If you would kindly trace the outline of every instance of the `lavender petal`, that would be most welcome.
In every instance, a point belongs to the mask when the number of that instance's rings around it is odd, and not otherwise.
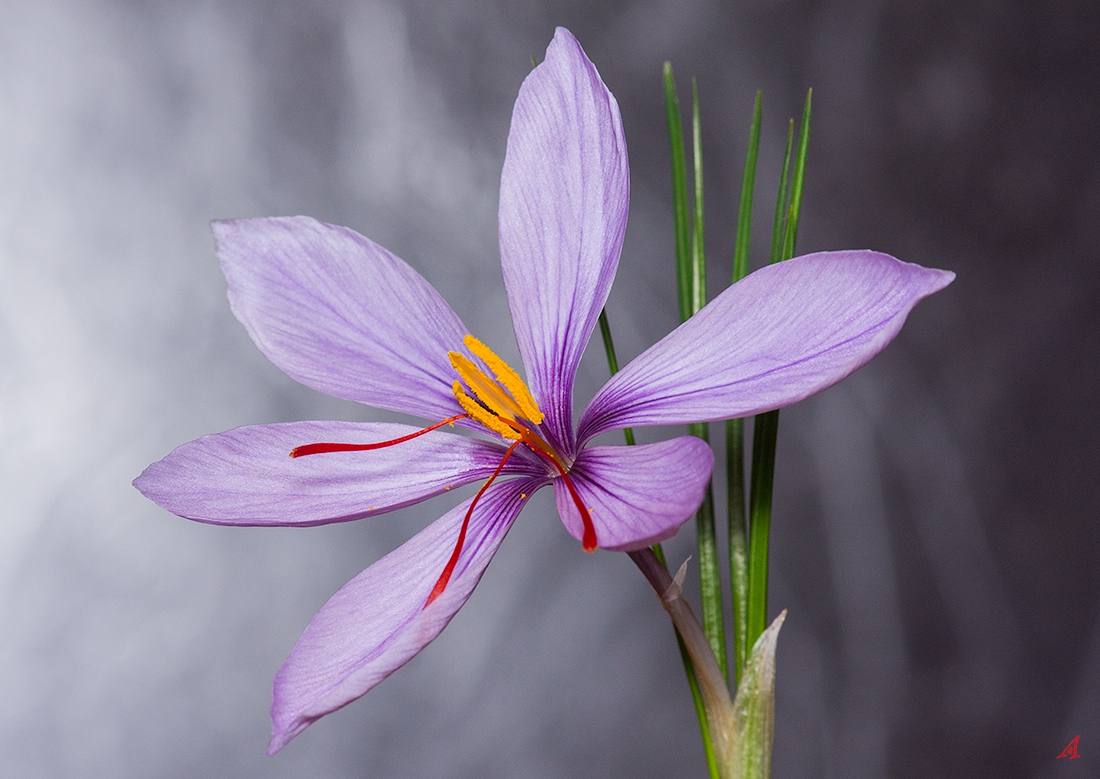
[[[597,394],[582,416],[578,437],[581,442],[610,429],[632,426],[677,424],[746,416],[790,405],[839,381],[868,361],[893,339],[916,302],[950,284],[955,274],[902,262],[890,256],[870,251],[838,251],[807,255],[763,268],[730,287],[690,319],[613,376]]]
[[[572,34],[559,27],[542,63],[524,80],[514,109],[501,181],[499,233],[503,272],[518,343],[533,394],[547,417],[544,429],[558,449],[573,451],[572,392],[577,365],[613,282],[627,220],[629,179],[626,147],[617,103]]]
[[[701,503],[713,467],[713,455],[709,446],[697,437],[685,436],[652,444],[632,446],[594,446],[582,450],[569,475],[592,519],[600,548],[619,551],[633,551],[673,537],[683,523],[693,515]],[[553,481],[558,512],[569,533],[579,540],[583,538],[583,526],[579,510],[562,478]]]
[[[500,461],[504,448],[494,443],[439,430],[387,448],[368,451],[325,453],[292,458],[289,452],[296,446],[320,442],[369,443],[390,440],[417,431],[413,426],[383,423],[295,422],[245,427],[201,438],[180,446],[162,460],[152,464],[133,482],[137,489],[164,508],[186,518],[214,524],[306,526],[353,520],[410,505],[455,487],[490,476]],[[512,457],[506,467],[508,473],[524,472],[525,460]]]
[[[307,217],[286,217],[213,223],[219,257],[228,282],[230,306],[259,349],[279,368],[302,384],[337,397],[436,420],[461,412],[450,390],[454,374],[446,352],[460,348],[467,328],[434,288],[405,262],[351,229],[329,225]]]
[[[435,639],[462,605],[466,602],[526,500],[544,481],[521,479],[493,484],[482,497],[472,515],[462,552],[445,590],[426,608],[426,600],[452,553],[470,500],[463,503],[346,584],[314,616],[275,678],[272,708],[272,736],[268,752],[273,755],[315,720],[359,698]]]

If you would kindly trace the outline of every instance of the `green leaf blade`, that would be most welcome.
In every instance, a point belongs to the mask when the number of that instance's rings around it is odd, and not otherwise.
[[[744,449],[744,419],[733,419],[726,422],[726,457],[728,541],[733,627],[733,662],[734,684],[738,683],[747,654],[748,576]],[[758,91],[755,98],[739,203],[738,220],[731,282],[735,283],[748,274],[751,226],[756,168],[759,149],[762,101],[762,93]]]
[[[682,123],[671,63],[664,62],[664,84],[666,115],[669,135],[671,163],[673,206],[679,309],[681,322],[686,321],[691,311],[691,254],[687,196],[685,156]]]

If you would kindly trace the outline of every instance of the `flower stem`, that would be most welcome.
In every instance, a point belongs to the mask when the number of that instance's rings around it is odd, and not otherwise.
[[[682,646],[690,656],[705,710],[705,720],[709,725],[708,739],[711,749],[707,751],[708,767],[712,776],[728,777],[728,770],[735,745],[732,701],[724,674],[713,652],[710,642],[687,600],[683,598],[681,586],[686,569],[686,561],[674,579],[650,548],[627,553],[649,581],[676,627]]]
[[[695,669],[689,652],[684,640],[674,621],[673,625],[679,651],[691,694],[700,729],[700,733],[708,768],[708,776],[712,779],[719,779],[720,775],[704,701]],[[667,573],[667,563],[661,545],[656,544],[650,548],[660,567]]]
[[[696,532],[703,628],[724,675],[728,679],[722,591],[712,485],[708,482],[704,494],[704,499],[696,515]],[[690,255],[681,255],[682,244],[678,241],[677,250],[678,281],[689,286],[680,289],[681,315],[684,321],[706,305],[703,180],[700,115],[697,85],[693,78],[692,83],[692,113],[693,213],[690,247]],[[686,213],[686,181],[682,186],[674,186],[674,210]],[[689,425],[688,433],[709,442],[709,425],[702,423]],[[676,191],[684,193],[685,203],[675,204]],[[675,101],[675,86],[666,79],[666,90],[671,87],[674,105]],[[670,68],[666,73],[666,77],[671,74]]]
[[[719,771],[706,711],[706,707],[696,672],[687,645],[673,622],[678,646],[700,727],[701,737],[708,766],[708,775],[714,779],[719,779]],[[602,309],[598,320],[610,374],[618,373],[618,363],[606,309]],[[652,553],[652,561],[648,555],[644,556],[647,566],[657,565],[664,573],[664,577],[668,578],[666,561],[660,544],[656,544],[648,551]],[[635,445],[633,431],[629,428],[623,428],[624,436],[628,445]]]

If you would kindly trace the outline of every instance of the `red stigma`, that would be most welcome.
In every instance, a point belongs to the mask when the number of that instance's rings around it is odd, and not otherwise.
[[[582,547],[585,552],[590,553],[594,552],[598,545],[597,536],[589,510],[585,507],[581,498],[567,474],[563,471],[561,476],[568,489],[581,516],[583,526]]]
[[[501,461],[494,472],[476,494],[467,511],[462,523],[457,543],[451,556],[443,571],[433,587],[423,607],[427,608],[445,589],[452,575],[461,553],[469,524],[473,512],[478,502],[487,489],[501,472],[505,464],[521,441],[516,441],[506,451]]]
[[[473,511],[488,488],[501,473],[506,463],[517,447],[522,443],[552,465],[558,472],[569,492],[579,512],[583,524],[582,547],[586,553],[594,552],[598,545],[597,534],[590,514],[561,460],[548,448],[548,444],[535,433],[524,425],[497,417],[504,424],[515,431],[520,437],[507,448],[496,469],[476,494],[463,520],[455,547],[446,565],[430,592],[423,608],[429,605],[444,592],[453,574],[462,551]],[[288,455],[293,458],[318,454],[375,450],[400,444],[411,440],[461,419],[471,418],[470,413],[461,413],[409,434],[392,439],[373,443],[362,443],[317,442],[294,447]]]
[[[293,458],[324,453],[359,451],[366,451],[383,448],[399,444],[411,440],[448,424],[452,424],[459,419],[467,418],[470,416],[464,413],[450,417],[432,425],[407,435],[385,441],[365,444],[337,443],[322,442],[298,446],[292,449],[289,456]]]
[[[584,551],[590,553],[594,552],[598,545],[597,535],[589,512],[563,466],[556,457],[534,441],[525,439],[525,443],[534,451],[554,466],[563,480],[581,516],[583,528],[582,541],[582,547]]]

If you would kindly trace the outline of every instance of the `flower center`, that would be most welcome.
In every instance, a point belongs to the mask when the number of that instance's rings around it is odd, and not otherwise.
[[[467,334],[463,340],[468,349],[486,364],[496,377],[495,381],[478,368],[474,363],[460,353],[452,351],[447,353],[451,363],[462,380],[453,382],[452,389],[459,403],[471,417],[506,438],[521,440],[521,435],[516,431],[514,423],[518,421],[536,426],[542,423],[544,416],[530,392],[516,371],[474,336]],[[467,395],[462,386],[462,381],[476,395],[477,401]]]
[[[555,467],[559,474],[564,475],[571,466],[535,429],[544,421],[544,416],[530,392],[515,370],[472,335],[467,335],[464,340],[468,349],[488,365],[496,379],[491,378],[469,359],[457,352],[449,352],[448,357],[461,379],[453,382],[452,389],[457,401],[470,418],[506,439],[520,441]],[[473,393],[473,398],[467,393],[466,387]]]
[[[290,451],[293,458],[315,454],[374,450],[403,443],[461,419],[470,418],[513,443],[508,447],[495,471],[478,491],[465,515],[453,553],[425,602],[425,609],[446,589],[462,551],[473,510],[487,489],[502,472],[506,463],[521,443],[551,465],[566,486],[581,516],[583,527],[582,547],[587,552],[595,551],[598,542],[591,516],[568,474],[573,461],[562,456],[538,433],[537,428],[545,418],[533,396],[516,371],[474,336],[466,335],[463,341],[467,348],[487,366],[496,378],[492,378],[462,353],[451,351],[448,356],[460,379],[453,382],[452,391],[464,413],[453,416],[407,435],[381,442],[362,444],[324,442],[300,445]]]
[[[496,378],[491,378],[469,359],[457,352],[449,352],[448,357],[462,380],[453,382],[452,390],[458,402],[471,418],[505,438],[525,445],[552,466],[566,486],[582,518],[583,529],[582,546],[587,553],[594,551],[598,543],[595,529],[588,511],[568,474],[573,462],[560,455],[535,429],[544,419],[544,415],[531,393],[516,371],[484,344],[472,335],[467,334],[463,342],[469,350],[486,364]],[[505,461],[516,447],[514,443],[505,455]],[[475,396],[471,398],[463,386],[463,382]]]

